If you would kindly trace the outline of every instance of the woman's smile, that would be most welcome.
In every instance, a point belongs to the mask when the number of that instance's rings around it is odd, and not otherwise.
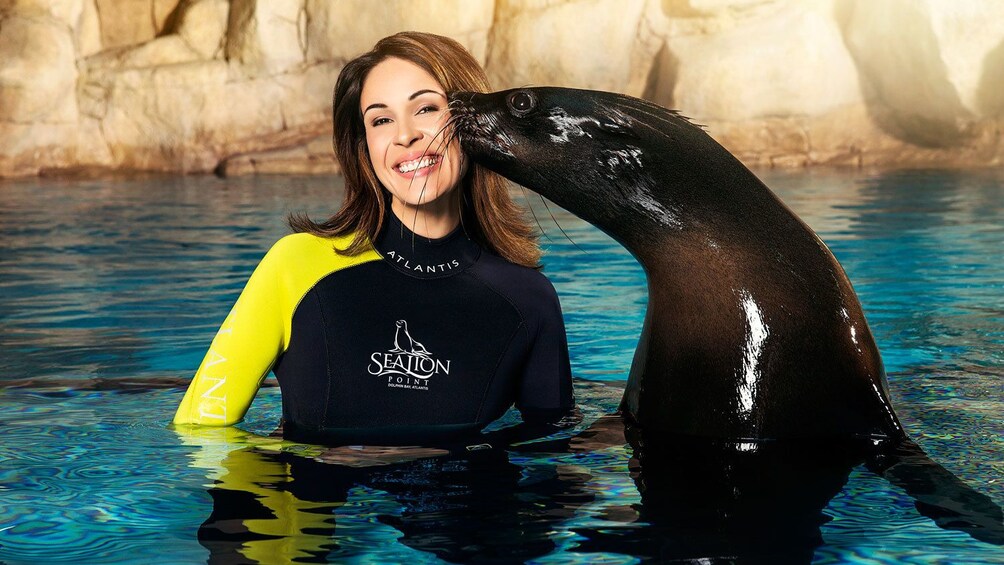
[[[445,89],[429,72],[412,62],[396,58],[389,58],[375,65],[365,79],[360,98],[360,107],[365,127],[367,149],[378,180],[393,196],[392,207],[401,218],[416,213],[419,206],[426,214],[455,216],[456,201],[445,196],[453,194],[462,176],[461,154],[457,142],[449,142],[447,127],[449,116]]]
[[[404,177],[409,179],[426,176],[437,170],[441,160],[441,155],[434,153],[413,152],[404,156],[393,168]]]

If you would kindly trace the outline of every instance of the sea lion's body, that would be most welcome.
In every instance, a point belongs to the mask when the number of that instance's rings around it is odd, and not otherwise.
[[[641,100],[612,93],[555,88],[532,88],[488,94],[456,93],[452,99],[453,129],[469,158],[552,200],[610,235],[631,251],[647,272],[650,303],[622,405],[635,457],[644,469],[641,476],[644,507],[657,512],[663,498],[692,524],[688,508],[678,509],[680,501],[724,499],[723,515],[762,517],[757,478],[780,463],[812,472],[787,475],[821,504],[782,510],[817,515],[859,459],[914,497],[919,510],[944,528],[963,531],[980,540],[1004,546],[1004,513],[994,502],[933,461],[906,436],[890,404],[881,357],[846,274],[820,239],[743,165],[702,130],[675,113]],[[713,458],[710,470],[681,479],[677,470],[709,449],[725,449],[725,457]],[[799,454],[806,445],[826,455],[825,465]],[[732,456],[746,462],[736,468]]]
[[[555,88],[531,88],[484,95],[459,94],[453,102],[456,132],[467,154],[476,161],[537,192],[600,228],[626,247],[645,268],[649,287],[648,311],[622,406],[624,413],[644,429],[682,435],[747,440],[823,437],[902,438],[903,432],[889,401],[881,358],[854,291],[842,268],[819,238],[752,173],[701,129],[670,111],[644,101],[612,93]]]

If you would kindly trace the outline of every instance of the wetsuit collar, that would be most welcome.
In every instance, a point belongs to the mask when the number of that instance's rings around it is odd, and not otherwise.
[[[433,239],[415,234],[396,217],[388,208],[383,227],[375,242],[375,246],[386,261],[399,271],[417,278],[438,278],[458,274],[476,261],[480,255],[481,249],[477,244],[468,238],[461,223],[449,234],[441,238]]]

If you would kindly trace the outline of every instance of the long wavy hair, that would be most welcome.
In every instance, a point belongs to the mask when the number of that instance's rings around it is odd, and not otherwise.
[[[325,221],[316,223],[302,213],[289,214],[288,223],[295,232],[306,232],[325,237],[355,235],[349,247],[334,250],[341,255],[354,255],[367,250],[382,228],[389,194],[378,181],[368,153],[360,103],[362,87],[369,72],[379,63],[389,58],[398,58],[414,63],[432,75],[447,92],[461,91],[490,92],[491,88],[485,72],[469,52],[459,42],[446,37],[420,32],[402,32],[379,40],[372,50],[348,62],[338,76],[333,95],[334,150],[344,176],[345,199],[340,210]],[[461,190],[461,221],[468,236],[490,251],[515,264],[537,268],[541,254],[536,233],[524,218],[522,211],[510,198],[506,181],[500,176],[472,162],[455,190]]]

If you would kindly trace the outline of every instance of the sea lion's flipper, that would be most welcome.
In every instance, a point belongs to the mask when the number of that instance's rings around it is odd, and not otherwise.
[[[904,490],[915,499],[917,509],[921,514],[930,518],[941,528],[961,531],[980,541],[1004,546],[1004,511],[987,496],[975,490],[949,471],[934,461],[915,443],[907,439],[896,446],[870,459],[867,464],[868,468]]]

